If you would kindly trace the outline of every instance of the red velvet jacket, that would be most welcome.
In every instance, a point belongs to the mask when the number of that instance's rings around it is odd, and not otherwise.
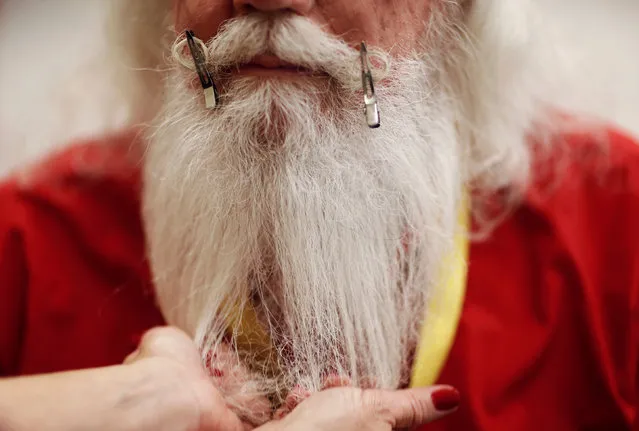
[[[556,183],[549,187],[532,187],[525,202],[486,241],[472,245],[467,295],[455,343],[439,381],[459,387],[464,400],[459,412],[425,430],[618,430],[639,429],[638,409],[639,321],[639,146],[611,131],[606,154],[602,155],[592,137],[574,135],[566,140],[579,161],[567,165]],[[140,186],[137,170],[125,161],[130,135],[103,142],[84,143],[44,162],[24,181],[12,179],[0,185],[0,376],[21,375],[117,364],[134,349],[138,336],[146,329],[164,322],[154,303],[140,215]]]

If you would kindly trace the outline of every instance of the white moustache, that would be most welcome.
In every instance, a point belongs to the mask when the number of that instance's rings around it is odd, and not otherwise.
[[[227,21],[216,36],[207,43],[210,70],[215,74],[221,74],[232,68],[246,64],[259,55],[272,55],[284,62],[314,72],[327,74],[345,88],[353,91],[361,89],[361,76],[360,53],[345,42],[327,33],[309,19],[292,13],[273,15],[254,13]],[[379,50],[369,49],[369,57],[377,59],[370,67],[375,80],[380,80],[387,76],[390,63],[389,55]]]

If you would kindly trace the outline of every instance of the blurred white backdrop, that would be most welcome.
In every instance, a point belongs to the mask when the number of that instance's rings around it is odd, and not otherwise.
[[[110,0],[0,0],[0,174],[54,147],[65,144],[71,139],[95,134],[118,127],[125,120],[125,114],[114,97],[104,57],[105,43],[103,36],[105,11]],[[639,135],[639,0],[535,0],[543,4],[546,25],[559,32],[561,53],[573,72],[571,81],[557,95],[557,102],[565,107],[597,115]]]

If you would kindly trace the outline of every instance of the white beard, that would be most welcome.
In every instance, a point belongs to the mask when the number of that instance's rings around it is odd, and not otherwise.
[[[192,76],[176,70],[167,82],[167,101],[151,135],[145,166],[144,212],[158,300],[168,322],[192,333],[205,358],[224,341],[233,344],[238,334],[227,327],[235,304],[253,303],[276,348],[277,372],[260,370],[258,360],[245,352],[241,356],[255,372],[242,390],[274,392],[297,385],[317,392],[328,374],[350,377],[354,385],[394,388],[407,384],[411,358],[428,298],[437,281],[441,259],[451,249],[456,227],[457,206],[464,178],[462,156],[455,129],[455,108],[438,82],[435,64],[422,60],[396,61],[391,71],[392,81],[377,86],[383,126],[372,131],[365,126],[361,96],[327,83],[301,79],[297,82],[238,78],[225,90],[229,97],[214,111],[204,111],[200,95],[185,84]]]

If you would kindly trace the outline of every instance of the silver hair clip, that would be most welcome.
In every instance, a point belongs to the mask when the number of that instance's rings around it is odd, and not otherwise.
[[[205,54],[203,50],[196,41],[193,31],[187,30],[185,33],[189,49],[193,58],[195,69],[199,77],[205,96],[205,104],[208,109],[214,109],[219,103],[219,94],[215,85],[207,68],[206,62],[207,63]]]
[[[368,53],[365,42],[361,42],[360,54],[362,73],[362,83],[364,92],[365,114],[367,123],[370,128],[376,128],[380,127],[380,115],[376,96],[375,92],[373,79],[368,60]]]

